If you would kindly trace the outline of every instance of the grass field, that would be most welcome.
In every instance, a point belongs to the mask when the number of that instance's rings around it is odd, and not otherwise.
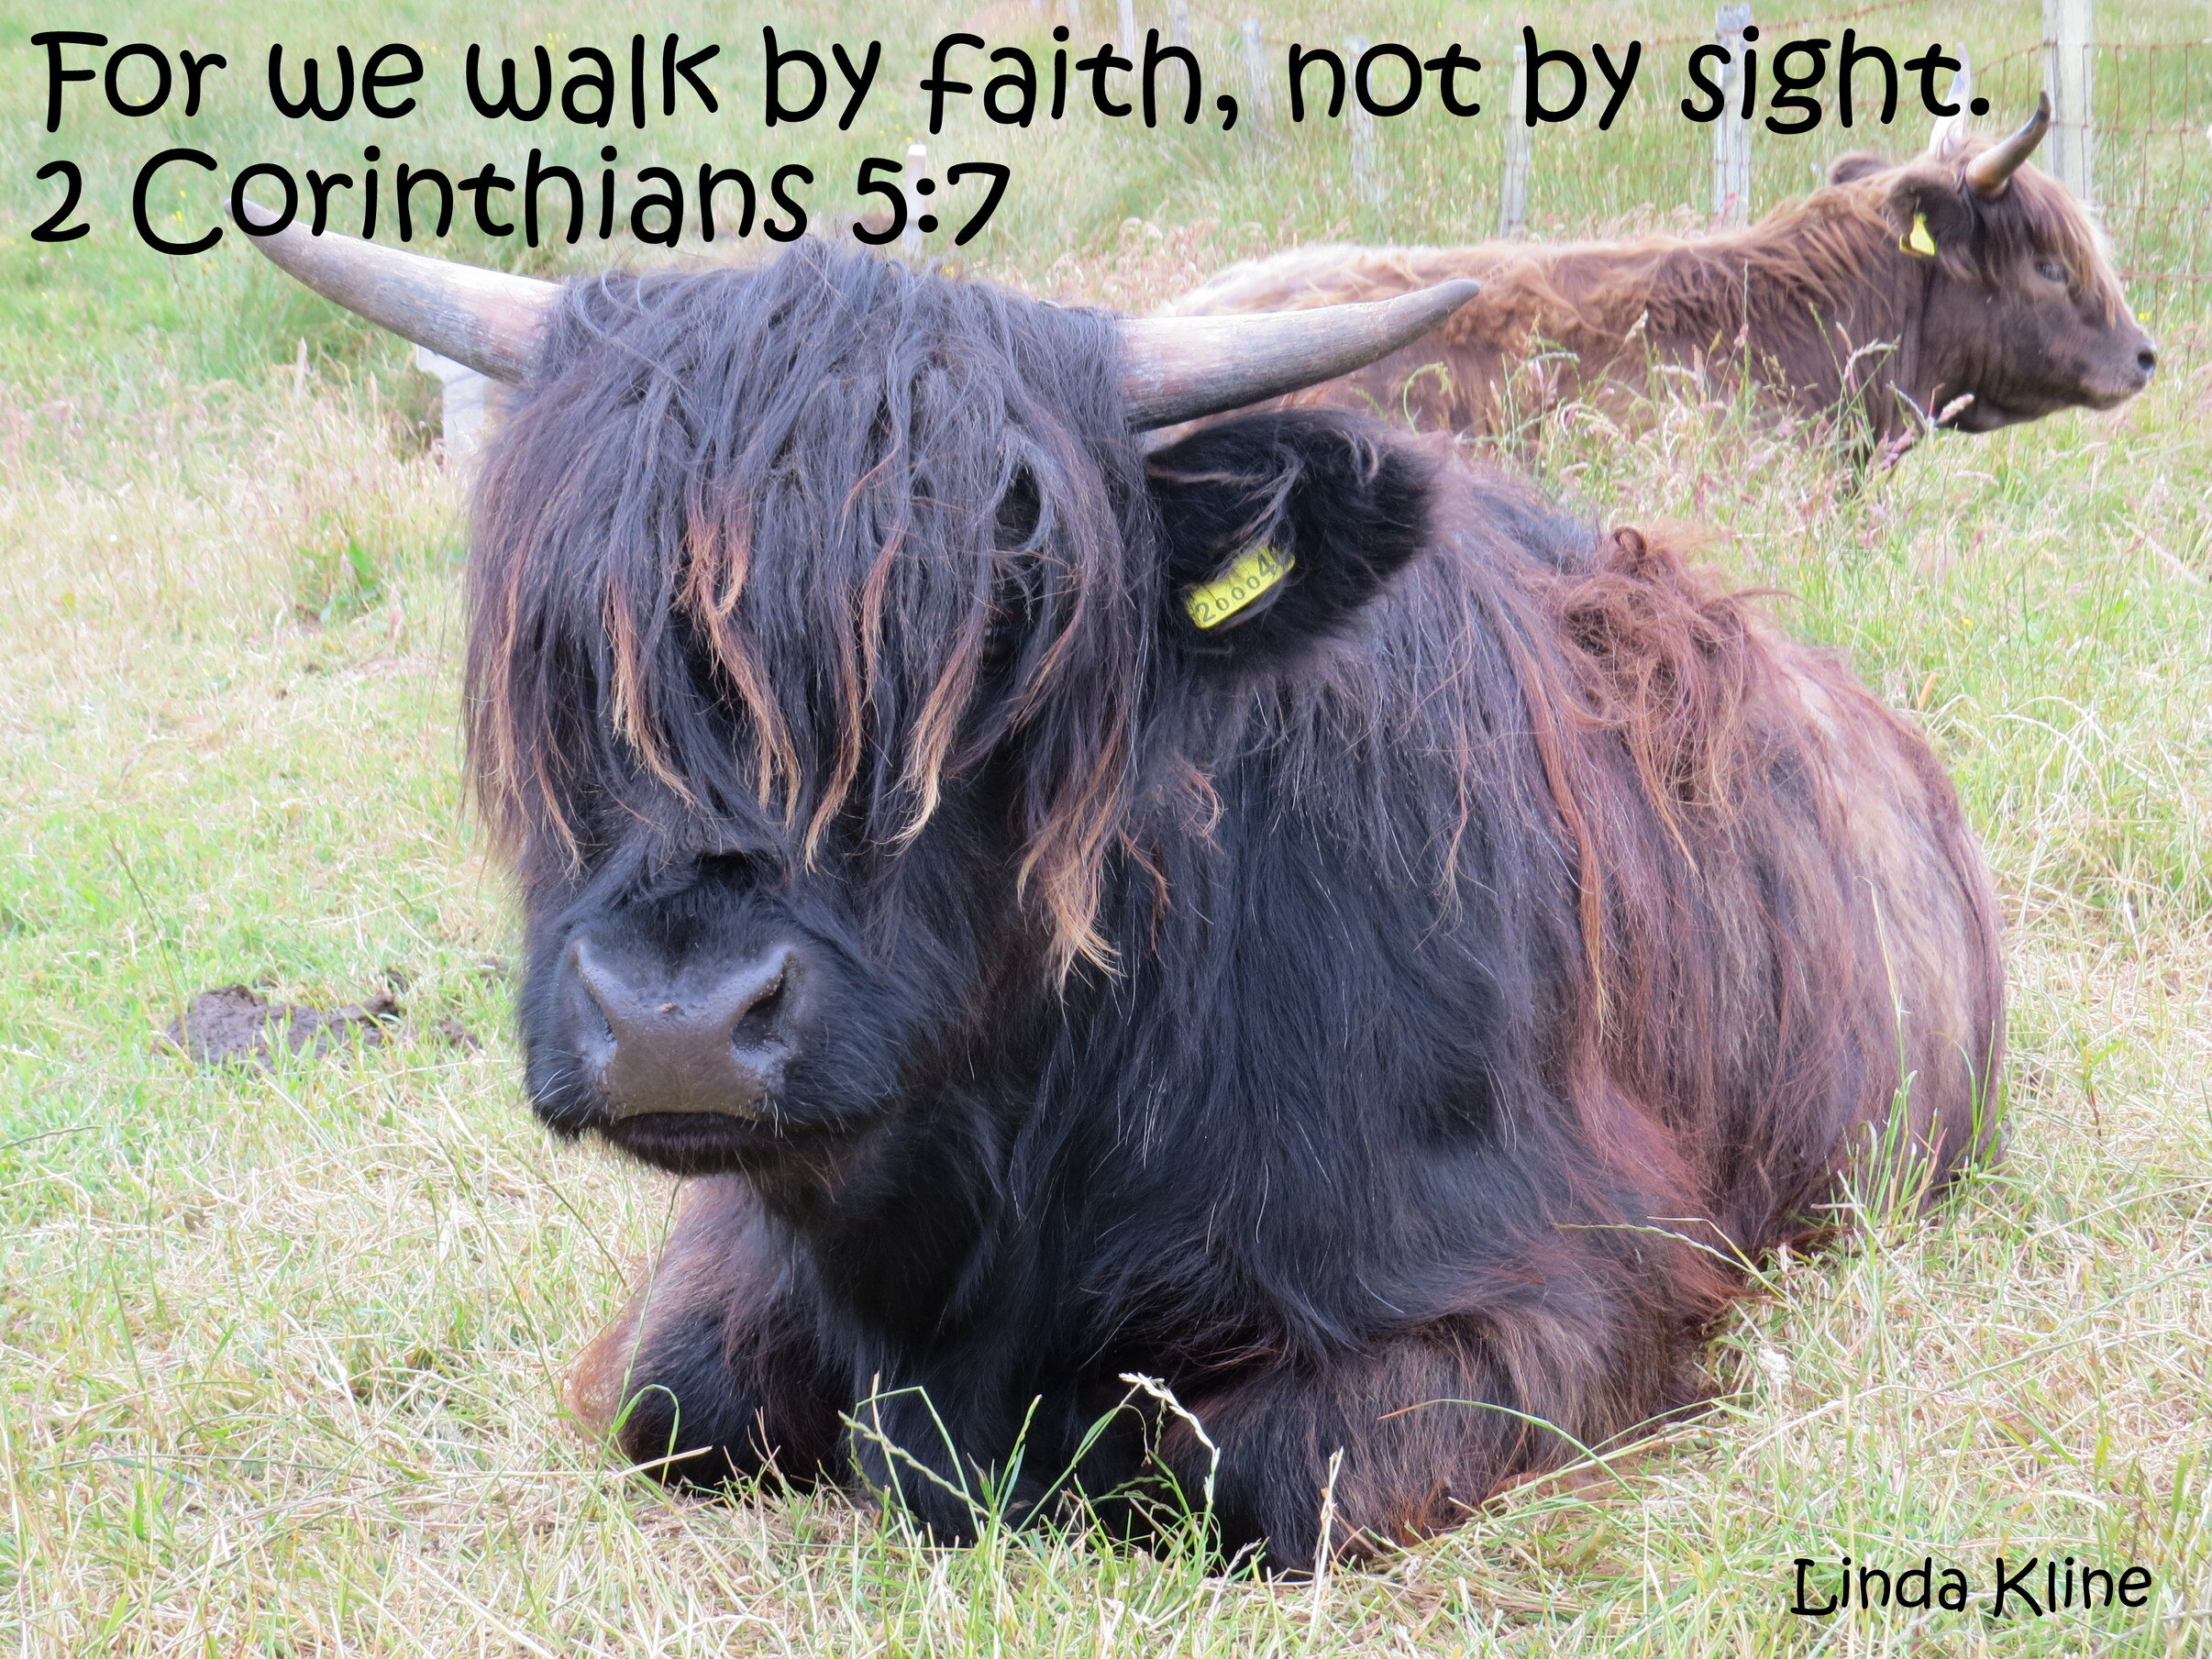
[[[1720,561],[1929,724],[1991,846],[2010,916],[2013,1159],[1940,1217],[1785,1269],[1720,1341],[1721,1406],[1613,1477],[1529,1487],[1388,1568],[1287,1586],[1208,1580],[1189,1566],[1032,1537],[938,1554],[836,1499],[712,1505],[668,1499],[571,1436],[555,1380],[667,1224],[669,1181],[545,1139],[524,1111],[509,1023],[514,916],[461,799],[456,713],[463,495],[426,447],[427,385],[396,348],[278,283],[236,239],[200,260],[164,261],[120,232],[136,160],[166,144],[325,166],[371,141],[426,160],[513,160],[525,145],[448,111],[299,131],[238,99],[194,120],[84,114],[44,138],[39,28],[226,50],[249,83],[265,43],[507,42],[680,28],[758,46],[755,13],[691,24],[652,11],[239,6],[214,23],[182,4],[84,17],[11,3],[0,16],[7,165],[0,183],[0,1637],[23,1654],[606,1654],[2176,1653],[2212,1651],[2212,340],[2201,282],[2140,283],[2164,359],[2153,390],[2124,411],[1928,445],[1864,492],[1771,429],[1686,407],[1625,435],[1568,418],[1534,436],[1520,459],[1608,519],[1699,518]],[[1497,127],[1384,123],[1377,206],[1352,195],[1342,132],[1156,135],[1080,122],[1012,144],[966,123],[932,156],[1006,155],[1017,184],[972,263],[1035,289],[1137,307],[1249,250],[1338,233],[1416,240],[1486,229],[1494,219]],[[1612,134],[1544,134],[1532,215],[1540,232],[1696,216],[1704,139],[1653,105]],[[190,1068],[152,1041],[197,990],[239,980],[326,1008],[395,990],[404,1024],[383,1046],[270,1071]],[[2124,260],[2153,275],[2201,274],[2206,144],[2114,150],[2115,175],[2176,193],[2115,204]],[[623,138],[625,162],[790,157],[836,179],[910,136],[914,98],[840,134],[688,125]],[[1793,1557],[1963,1565],[1976,1610],[1787,1616]],[[1996,1558],[2067,1556],[2153,1574],[2148,1609],[1991,1621],[1980,1610]],[[1504,55],[1521,12],[1347,3],[1266,12],[1271,38],[1392,38]],[[813,15],[812,44],[884,34],[904,88],[935,26],[1032,41],[1062,13],[1013,3],[929,21],[856,3]],[[2038,32],[2032,6],[1889,6],[1863,25],[1892,41],[1968,39],[2001,89]],[[1709,11],[1565,6],[1538,19],[1549,40],[1695,36]],[[2212,120],[2212,89],[2141,51],[2144,80],[2107,88],[2145,124]],[[84,163],[95,234],[60,249],[27,240],[54,199],[30,173],[60,155]],[[1759,144],[1759,199],[1772,202],[1839,146],[1829,133]],[[2112,20],[2144,43],[2205,35],[2203,6],[2172,2]],[[526,260],[543,270],[637,259],[592,243]]]

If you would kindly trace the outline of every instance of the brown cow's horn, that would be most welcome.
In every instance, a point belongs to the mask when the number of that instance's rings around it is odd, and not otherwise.
[[[1291,312],[1133,319],[1123,323],[1123,382],[1134,427],[1151,429],[1245,405],[1334,378],[1377,360],[1432,330],[1476,296],[1480,285],[1471,279],[1455,279],[1386,301],[1339,304]]]
[[[416,343],[503,382],[520,382],[535,362],[540,332],[560,289],[553,282],[422,256],[333,232],[314,238],[296,220],[282,230],[253,238],[262,252],[284,271],[326,298]],[[243,203],[246,216],[256,224],[271,224],[277,216],[256,202]]]
[[[1939,159],[1944,158],[1963,145],[1968,135],[1974,83],[1972,68],[1965,49],[1962,48],[1956,70],[1945,99],[1953,108],[1953,114],[1937,118],[1931,127],[1928,153]]]
[[[2015,133],[1973,158],[1966,165],[1964,175],[1967,182],[1984,198],[1994,198],[2000,194],[2016,171],[2038,147],[2052,122],[2052,105],[2047,92],[2040,95],[2036,111]]]
[[[1261,401],[1362,368],[1430,331],[1477,294],[1478,283],[1461,278],[1391,299],[1285,313],[1141,319],[1123,322],[1123,381],[1134,426],[1147,430]],[[289,273],[327,298],[425,347],[502,381],[519,382],[530,371],[547,315],[560,290],[551,282],[420,256],[344,235],[312,236],[296,223],[255,239],[263,253]],[[259,225],[274,222],[271,210],[248,201],[247,216]]]

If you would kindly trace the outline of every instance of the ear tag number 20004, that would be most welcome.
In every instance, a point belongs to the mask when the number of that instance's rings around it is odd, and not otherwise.
[[[1264,543],[1241,555],[1220,578],[1188,591],[1184,603],[1192,622],[1200,629],[1212,629],[1240,612],[1277,585],[1292,568],[1292,560]]]

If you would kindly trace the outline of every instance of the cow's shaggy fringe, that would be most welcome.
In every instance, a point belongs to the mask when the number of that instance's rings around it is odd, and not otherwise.
[[[1092,925],[1102,861],[1129,790],[1133,704],[1156,588],[1138,453],[1124,423],[1112,321],[806,243],[756,271],[600,280],[573,286],[547,342],[545,369],[487,463],[475,525],[469,728],[475,774],[496,829],[526,868],[575,857],[606,830],[592,815],[725,823],[740,843],[767,818],[811,863],[830,843],[885,876],[935,809],[945,785],[1015,732],[1026,748],[1024,878],[1043,898],[1062,962],[1107,955]],[[963,724],[986,671],[1009,677],[989,724]],[[1022,640],[1014,661],[993,661],[994,621]]]

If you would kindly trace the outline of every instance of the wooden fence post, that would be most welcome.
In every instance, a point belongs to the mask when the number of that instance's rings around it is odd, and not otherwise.
[[[1171,45],[1188,49],[1192,45],[1192,34],[1187,0],[1169,0],[1167,10]]]
[[[2092,42],[2094,38],[2092,0],[2044,0],[2045,87],[2053,105],[2053,122],[2044,148],[2044,165],[2089,211],[2096,212],[2093,160],[2094,135]]]
[[[1133,53],[1137,42],[1135,15],[1134,0],[1119,0],[1119,39],[1117,42],[1124,50]]]
[[[1501,186],[1499,236],[1504,238],[1522,238],[1527,234],[1527,201],[1532,159],[1532,131],[1525,117],[1526,42],[1514,45],[1511,75],[1509,86],[1507,123],[1504,138],[1504,166]]]
[[[906,148],[904,183],[909,217],[901,233],[901,253],[907,263],[919,269],[923,264],[924,256],[924,234],[918,225],[919,216],[929,211],[929,198],[916,194],[913,186],[926,172],[926,146],[920,142],[912,142]]]
[[[441,382],[441,431],[446,464],[458,470],[473,464],[491,420],[503,406],[504,388],[476,370],[417,346],[413,355],[416,368],[436,376]]]
[[[1729,60],[1721,73],[1722,110],[1713,125],[1713,216],[1718,226],[1736,228],[1748,223],[1750,211],[1752,122],[1740,117],[1740,92],[1742,81],[1743,31],[1753,22],[1750,4],[1721,4],[1717,10],[1716,32],[1718,43],[1728,50]]]
[[[1258,18],[1247,18],[1242,23],[1241,33],[1244,59],[1253,115],[1258,120],[1271,120],[1273,114],[1272,94],[1260,24]]]
[[[1370,48],[1370,41],[1363,36],[1349,36],[1344,42],[1347,81],[1355,83],[1347,90],[1352,178],[1355,197],[1367,206],[1382,206],[1383,194],[1377,166],[1377,129],[1375,117],[1357,95],[1355,66]]]

